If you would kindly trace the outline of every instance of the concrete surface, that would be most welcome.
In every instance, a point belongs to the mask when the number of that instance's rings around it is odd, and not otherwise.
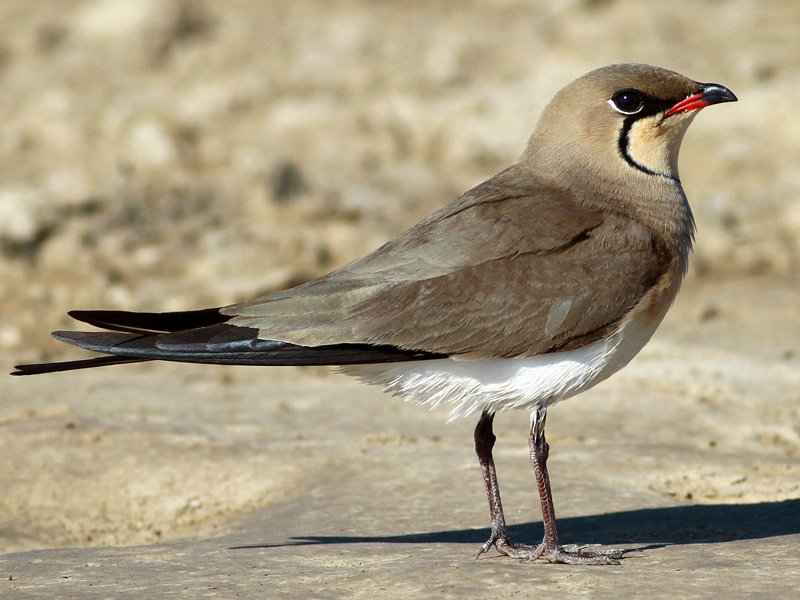
[[[787,320],[784,327],[764,327],[755,320],[740,320],[752,299],[744,287],[732,283],[685,290],[659,335],[627,369],[592,391],[553,408],[548,424],[552,479],[563,540],[633,549],[618,567],[584,567],[518,562],[491,552],[477,560],[472,557],[488,534],[488,512],[471,441],[472,419],[445,424],[445,414],[402,403],[344,377],[299,370],[220,369],[175,365],[147,365],[15,380],[3,408],[3,452],[16,447],[16,464],[6,463],[3,532],[13,544],[25,528],[38,538],[110,540],[128,530],[129,540],[158,539],[179,525],[185,540],[16,552],[0,556],[0,593],[7,598],[426,597],[465,598],[512,597],[789,598],[800,585],[796,554],[800,538],[800,351],[800,323],[788,319],[796,307],[797,286],[772,285],[758,289]],[[497,463],[513,537],[531,542],[541,536],[537,500],[526,454],[526,415],[506,412],[497,418]],[[37,507],[30,487],[48,491],[38,502],[62,507],[62,511]],[[54,464],[60,486],[45,483]]]

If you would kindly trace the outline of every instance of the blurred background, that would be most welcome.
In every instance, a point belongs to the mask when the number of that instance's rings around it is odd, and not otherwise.
[[[4,0],[0,5],[0,353],[8,363],[56,358],[69,350],[49,339],[49,330],[71,326],[65,313],[69,308],[188,309],[234,302],[305,281],[371,250],[509,164],[520,154],[544,104],[563,85],[593,68],[615,62],[644,62],[671,68],[695,79],[726,84],[741,101],[702,113],[685,139],[680,172],[700,228],[689,281],[744,278],[756,285],[765,278],[797,279],[800,245],[800,3],[795,0],[549,0],[545,2],[513,0],[436,1],[232,0],[221,2],[182,0]]]

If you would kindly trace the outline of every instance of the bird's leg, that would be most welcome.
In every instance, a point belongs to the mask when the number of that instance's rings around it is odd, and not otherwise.
[[[536,407],[532,413],[529,446],[530,459],[534,472],[540,497],[543,519],[544,537],[542,542],[528,558],[533,559],[542,557],[554,562],[561,563],[595,565],[604,564],[619,564],[616,559],[621,558],[624,552],[620,550],[612,550],[593,552],[584,552],[573,546],[565,547],[560,544],[549,478],[546,464],[550,448],[545,439],[546,405],[541,405]]]
[[[527,554],[537,547],[510,543],[508,536],[492,452],[496,438],[492,429],[494,414],[484,410],[474,432],[475,449],[481,468],[486,489],[490,512],[491,524],[491,533],[489,539],[483,544],[476,557],[486,552],[494,545],[500,553],[519,558],[528,558]]]
[[[484,553],[501,539],[507,539],[507,532],[493,458],[492,451],[496,439],[492,427],[494,414],[484,410],[476,426],[474,433],[475,450],[482,472],[489,505],[491,524],[491,531],[490,538],[483,544],[476,557]]]
[[[541,502],[544,528],[544,538],[541,544],[533,545],[514,543],[509,539],[502,506],[492,451],[496,440],[492,429],[494,413],[483,412],[474,432],[475,448],[483,475],[490,510],[491,524],[491,533],[489,538],[480,549],[477,556],[487,552],[493,545],[501,553],[514,558],[533,560],[541,557],[554,562],[576,564],[618,564],[617,558],[622,557],[623,551],[617,550],[594,552],[583,552],[577,547],[565,547],[560,544],[546,463],[549,451],[549,447],[545,439],[544,432],[546,417],[546,406],[540,406],[533,410],[529,442],[530,461],[533,467]]]

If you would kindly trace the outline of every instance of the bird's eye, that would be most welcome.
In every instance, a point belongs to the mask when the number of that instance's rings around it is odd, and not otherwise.
[[[641,111],[644,105],[644,100],[640,93],[634,90],[623,90],[616,93],[608,102],[614,109],[623,114],[628,115],[636,114]]]

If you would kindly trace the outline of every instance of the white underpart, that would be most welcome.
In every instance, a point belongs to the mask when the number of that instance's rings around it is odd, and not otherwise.
[[[370,384],[383,385],[385,391],[411,402],[430,405],[432,407],[451,406],[450,420],[486,409],[496,412],[512,409],[529,409],[542,404],[550,405],[575,395],[599,383],[626,365],[649,340],[661,319],[633,321],[607,338],[596,341],[578,349],[523,358],[471,360],[438,359],[434,360],[344,367],[340,370]]]

